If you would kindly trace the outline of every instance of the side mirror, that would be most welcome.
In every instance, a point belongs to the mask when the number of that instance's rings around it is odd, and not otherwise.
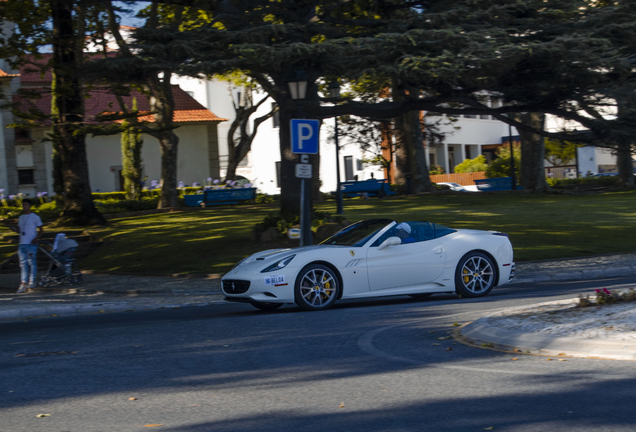
[[[389,246],[400,245],[402,242],[400,238],[396,236],[394,236],[388,238],[384,241],[378,246],[378,250],[380,250],[384,249]]]

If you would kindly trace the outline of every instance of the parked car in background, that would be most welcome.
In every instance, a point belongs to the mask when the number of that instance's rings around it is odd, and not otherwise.
[[[444,185],[449,186],[452,191],[467,192],[480,192],[480,190],[478,190],[477,186],[464,186],[457,184],[459,183],[451,182],[441,182],[436,184],[440,185]]]

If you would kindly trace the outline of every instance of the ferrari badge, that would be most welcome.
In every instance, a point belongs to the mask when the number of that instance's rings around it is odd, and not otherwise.
[[[350,252],[351,256],[355,256],[355,251],[354,250],[350,250]]]

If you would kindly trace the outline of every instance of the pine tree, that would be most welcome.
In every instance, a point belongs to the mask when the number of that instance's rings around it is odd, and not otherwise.
[[[36,54],[39,46],[47,43],[52,45],[53,55],[49,66],[53,71],[52,94],[52,115],[48,113],[41,113],[39,120],[50,119],[52,123],[51,138],[53,142],[56,156],[56,187],[59,192],[60,173],[63,180],[63,199],[64,209],[58,223],[73,225],[106,224],[105,220],[95,207],[92,199],[87,164],[84,124],[84,94],[80,79],[80,69],[83,58],[81,48],[84,42],[85,12],[93,4],[89,1],[80,4],[72,0],[53,0],[37,2],[29,2],[14,0],[0,1],[0,17],[3,23],[8,21],[16,24],[19,30],[3,40],[0,46],[0,54],[5,58],[11,58],[15,65],[24,60],[25,54],[30,53]],[[48,21],[51,25],[50,29],[45,25]]]
[[[143,141],[140,130],[126,120],[124,120],[122,129],[121,138],[122,168],[122,175],[124,179],[124,189],[126,193],[126,198],[130,200],[137,200],[141,198],[141,183],[142,179],[141,164],[141,152]],[[137,100],[133,97],[132,106],[132,110],[137,112]]]

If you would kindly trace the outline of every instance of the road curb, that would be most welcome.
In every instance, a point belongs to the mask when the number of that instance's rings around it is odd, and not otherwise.
[[[551,272],[543,273],[530,276],[523,276],[523,272],[519,277],[516,276],[509,284],[537,283],[539,282],[564,281],[590,279],[594,279],[606,277],[621,277],[636,276],[636,267],[606,267],[608,268],[571,271]]]
[[[48,287],[49,288],[38,287],[34,288],[30,288],[28,292],[63,294],[99,294],[103,295],[112,294],[130,296],[136,297],[142,295],[146,295],[150,296],[155,294],[160,295],[170,294],[175,295],[221,295],[223,294],[221,290],[215,290],[205,291],[201,290],[191,291],[187,291],[182,289],[174,290],[145,290],[135,289],[131,290],[121,289],[112,289],[106,290],[96,289],[74,288]],[[15,293],[17,288],[0,287],[0,291],[5,291],[11,293]]]
[[[499,310],[463,326],[459,331],[459,336],[462,341],[473,346],[487,348],[492,348],[519,353],[531,354],[555,357],[562,356],[581,358],[623,360],[636,360],[636,342],[568,338],[548,335],[516,332],[499,327],[492,326],[488,321],[490,317],[503,312]],[[574,302],[574,300],[538,303],[536,306],[561,303],[565,304]],[[528,305],[523,307],[506,309],[510,311],[527,309]]]
[[[67,305],[59,305],[47,307],[16,309],[0,311],[0,320],[26,319],[61,316],[70,316],[86,314],[126,312],[131,312],[145,310],[163,309],[178,308],[192,306],[206,306],[214,304],[224,304],[223,295],[218,295],[219,298],[216,298],[207,302],[190,303],[160,304],[155,305],[149,304],[137,304],[125,302],[104,302],[87,304]]]

